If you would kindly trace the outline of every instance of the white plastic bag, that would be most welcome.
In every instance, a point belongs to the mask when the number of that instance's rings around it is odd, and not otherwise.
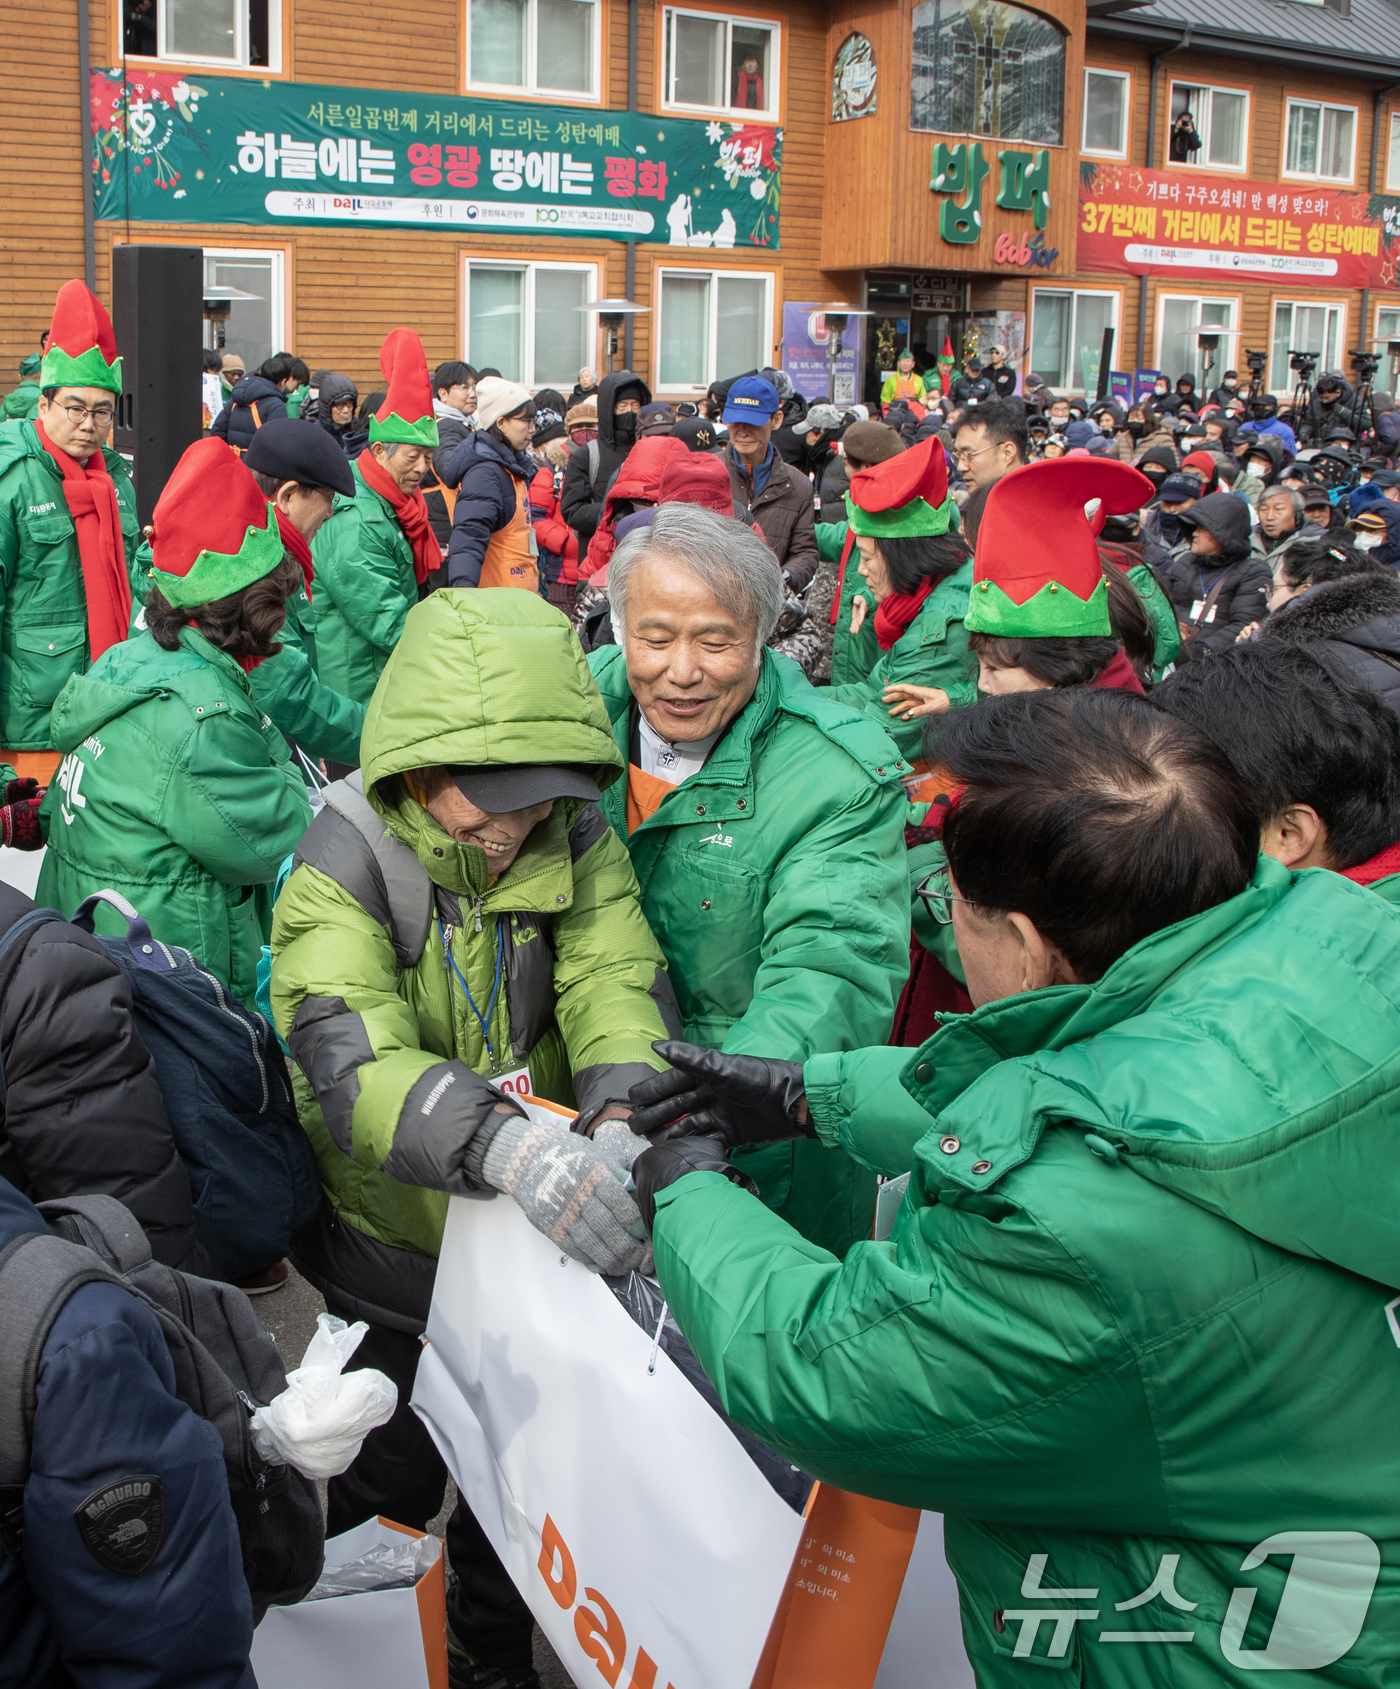
[[[258,1454],[269,1463],[290,1465],[307,1478],[324,1479],[342,1474],[354,1460],[368,1431],[388,1421],[397,1406],[397,1386],[379,1370],[364,1369],[342,1374],[369,1327],[363,1321],[350,1324],[323,1312],[299,1367],[288,1374],[288,1388],[251,1417],[251,1432]]]

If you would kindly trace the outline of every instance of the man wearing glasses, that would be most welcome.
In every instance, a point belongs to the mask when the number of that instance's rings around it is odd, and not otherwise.
[[[134,557],[139,534],[130,470],[122,456],[105,446],[122,386],[121,366],[108,313],[81,281],[72,280],[59,291],[41,371],[37,417],[0,423],[0,747],[0,756],[20,775],[47,784],[60,758],[50,747],[50,710],[68,679],[85,671],[109,646],[125,639],[132,609],[128,559]]]
[[[999,399],[970,410],[955,435],[954,465],[971,495],[962,508],[962,529],[969,542],[975,544],[982,506],[992,485],[1007,473],[1029,461],[1029,441],[1024,405],[1017,399]]]

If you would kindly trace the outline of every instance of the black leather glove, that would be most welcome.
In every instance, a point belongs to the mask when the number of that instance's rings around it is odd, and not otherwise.
[[[799,1119],[799,1110],[806,1112],[802,1064],[719,1052],[680,1042],[654,1042],[653,1049],[673,1066],[670,1071],[648,1078],[632,1088],[629,1098],[634,1110],[628,1124],[634,1133],[655,1139],[664,1132],[668,1139],[717,1133],[729,1148],[817,1136],[810,1124]]]
[[[44,844],[39,819],[39,810],[43,795],[36,780],[31,779],[8,782],[5,789],[6,802],[0,809],[0,846],[28,851],[40,850]],[[18,798],[10,798],[18,789]]]
[[[648,1238],[653,1230],[656,1209],[655,1198],[658,1193],[689,1173],[703,1171],[719,1173],[756,1196],[758,1189],[750,1178],[727,1161],[723,1140],[717,1137],[690,1136],[654,1145],[632,1164],[634,1195]]]

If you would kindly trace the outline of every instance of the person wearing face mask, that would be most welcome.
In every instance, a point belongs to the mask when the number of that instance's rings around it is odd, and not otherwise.
[[[1237,371],[1230,369],[1225,371],[1220,384],[1213,388],[1208,396],[1207,404],[1224,406],[1239,395],[1239,379]]]
[[[457,492],[446,569],[446,586],[467,588],[514,587],[538,591],[538,546],[530,521],[529,486],[535,470],[523,454],[533,432],[534,405],[528,388],[491,376],[477,383],[477,426],[443,460],[442,479]]]
[[[651,402],[651,393],[642,380],[626,369],[604,376],[597,393],[597,436],[569,459],[560,493],[560,505],[564,517],[577,536],[579,557],[584,556],[590,539],[603,517],[606,494],[616,473],[637,440],[641,408]]]
[[[1159,572],[1170,563],[1175,555],[1189,546],[1189,536],[1179,519],[1199,497],[1200,485],[1195,477],[1173,472],[1160,482],[1154,501],[1144,510],[1141,525],[1141,538],[1145,560]]]
[[[1159,580],[1173,601],[1182,633],[1182,645],[1178,663],[1205,658],[1233,644],[1241,629],[1265,617],[1272,578],[1267,561],[1252,552],[1249,509],[1245,502],[1228,493],[1213,493],[1193,504],[1177,518],[1191,538],[1188,548],[1177,547],[1167,565],[1158,567]]]
[[[637,1208],[622,1186],[630,1159],[645,1146],[626,1129],[628,1088],[664,1065],[651,1046],[665,1035],[661,1004],[674,1005],[661,952],[646,923],[627,851],[598,808],[601,790],[619,781],[624,761],[574,633],[561,613],[530,592],[491,589],[438,591],[410,611],[372,699],[362,741],[363,775],[331,785],[276,904],[270,991],[275,1020],[293,1055],[296,1103],[315,1150],[325,1197],[319,1219],[297,1238],[294,1261],[338,1316],[370,1324],[351,1366],[376,1366],[399,1384],[399,1406],[327,1492],[331,1535],[381,1513],[421,1531],[442,1507],[448,1471],[410,1401],[450,1194],[506,1193],[558,1250],[597,1272],[626,1273],[644,1263]],[[455,1578],[447,1609],[450,1683],[538,1689],[531,1661],[532,1616],[464,1500],[445,1527]],[[530,1124],[503,1085],[580,1110],[573,1132]]]
[[[1174,470],[1180,464],[1180,455],[1177,449],[1175,432],[1166,426],[1162,414],[1145,402],[1130,408],[1125,425],[1125,431],[1129,437],[1131,459],[1136,467],[1147,453],[1165,451],[1171,454],[1171,466]],[[1123,457],[1121,450],[1116,455]]]

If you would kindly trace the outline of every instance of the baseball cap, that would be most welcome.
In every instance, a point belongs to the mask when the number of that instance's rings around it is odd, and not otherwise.
[[[1371,485],[1383,488],[1400,486],[1400,472],[1386,467],[1375,471],[1371,478]]]
[[[1385,519],[1379,512],[1363,510],[1348,522],[1348,527],[1359,532],[1371,534],[1387,534],[1388,528]]]
[[[1314,483],[1300,489],[1302,500],[1305,508],[1326,507],[1330,509],[1332,502],[1326,488],[1319,484]]]
[[[1178,474],[1171,474],[1164,480],[1159,490],[1159,500],[1171,503],[1199,499],[1201,490],[1200,484],[1194,477]]]
[[[449,769],[449,776],[465,798],[481,810],[495,814],[509,813],[561,798],[577,798],[596,802],[600,795],[598,786],[582,767],[568,765],[515,765]]]
[[[760,377],[742,377],[732,383],[726,396],[722,419],[725,424],[744,423],[760,426],[781,410],[781,403],[776,387]]]
[[[833,431],[840,428],[842,424],[841,414],[833,405],[818,405],[812,407],[807,414],[804,425],[806,431]]]

